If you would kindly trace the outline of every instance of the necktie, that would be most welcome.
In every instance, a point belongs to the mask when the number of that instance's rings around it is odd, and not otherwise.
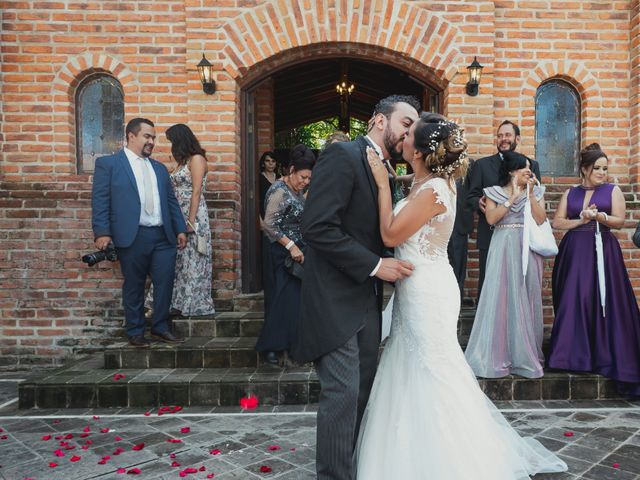
[[[146,214],[151,215],[153,214],[154,210],[153,192],[151,175],[148,169],[148,166],[144,158],[140,158],[142,165],[143,178],[144,192],[144,210]]]

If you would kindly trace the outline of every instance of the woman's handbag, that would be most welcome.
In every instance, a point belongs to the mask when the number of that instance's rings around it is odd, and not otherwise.
[[[558,249],[549,220],[547,218],[542,224],[538,225],[532,215],[530,199],[528,193],[524,213],[524,225],[525,223],[524,234],[528,231],[529,249],[544,257],[552,257],[558,254]]]
[[[284,261],[284,265],[285,269],[289,274],[298,279],[302,280],[304,269],[303,265],[298,262],[294,261],[291,256],[287,256]]]
[[[208,252],[208,248],[206,236],[204,234],[200,234],[198,229],[199,225],[198,222],[194,225],[187,219],[187,224],[194,230],[193,234],[196,236],[196,251],[205,256]]]

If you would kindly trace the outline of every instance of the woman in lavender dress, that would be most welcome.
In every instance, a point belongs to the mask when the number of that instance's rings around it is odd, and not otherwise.
[[[555,315],[548,366],[556,369],[595,372],[614,379],[620,393],[640,396],[640,311],[625,266],[619,243],[611,231],[623,227],[625,218],[625,200],[620,188],[607,182],[608,158],[596,143],[581,151],[580,169],[582,184],[565,191],[557,210],[553,223],[554,228],[568,230],[560,244],[553,272],[553,299]],[[601,305],[595,246],[596,222],[599,223],[603,245],[606,298],[604,313]]]
[[[495,226],[488,255],[485,280],[465,356],[476,376],[487,378],[498,378],[513,374],[536,379],[543,375],[543,356],[542,352],[543,328],[542,299],[541,291],[543,267],[542,257],[530,250],[526,276],[522,268],[522,244],[524,213],[528,185],[533,218],[540,225],[546,218],[543,196],[544,188],[537,186],[527,157],[512,151],[503,152],[499,185],[483,189],[487,200],[486,216],[488,223]]]
[[[167,129],[166,136],[171,143],[172,155],[178,165],[171,174],[171,178],[175,194],[187,224],[188,239],[186,248],[178,251],[175,269],[175,279],[170,309],[184,316],[200,316],[216,313],[211,295],[212,277],[212,256],[211,235],[208,211],[204,196],[207,171],[206,153],[189,127],[183,124],[176,124]],[[150,288],[144,305],[150,307],[154,288]]]

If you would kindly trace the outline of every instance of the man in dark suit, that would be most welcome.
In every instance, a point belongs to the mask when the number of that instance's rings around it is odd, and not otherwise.
[[[480,294],[484,280],[487,257],[492,234],[492,230],[486,220],[485,214],[486,202],[484,196],[483,189],[498,184],[499,172],[502,160],[501,152],[516,149],[521,140],[519,127],[509,120],[505,120],[499,126],[496,138],[497,153],[491,156],[482,158],[475,162],[469,173],[469,189],[466,202],[468,208],[473,211],[477,211],[479,216],[477,236],[477,244],[479,251],[479,270],[478,299]],[[531,169],[537,179],[540,180],[540,169],[537,161],[531,159]]]
[[[466,274],[468,251],[468,237],[473,229],[473,211],[466,206],[466,198],[468,190],[469,174],[465,177],[456,181],[457,196],[456,197],[456,213],[453,231],[448,246],[448,253],[449,261],[454,271],[459,287],[461,299],[463,298],[464,284],[466,278]]]
[[[166,166],[150,158],[156,138],[154,125],[149,119],[135,118],[128,123],[125,132],[128,146],[115,154],[97,159],[95,167],[92,196],[92,223],[96,247],[103,251],[111,242],[115,246],[124,279],[123,288],[123,304],[130,345],[142,347],[149,346],[149,341],[145,338],[144,289],[147,276],[151,277],[154,286],[153,315],[151,333],[164,342],[179,342],[183,340],[170,331],[168,322],[175,273],[176,243],[181,250],[186,244],[186,224],[173,190]]]
[[[395,281],[411,274],[413,265],[391,258],[382,258],[383,244],[379,230],[377,189],[367,161],[366,148],[371,145],[383,158],[401,154],[403,141],[412,123],[418,119],[418,102],[412,97],[394,95],[381,100],[376,107],[368,135],[349,142],[334,143],[323,151],[314,169],[314,175],[302,220],[302,232],[308,248],[305,258],[301,298],[301,312],[297,340],[292,350],[293,357],[300,362],[314,361],[321,386],[318,416],[316,467],[319,480],[352,480],[355,476],[352,460],[358,429],[375,375],[380,338],[382,287],[380,280]]]

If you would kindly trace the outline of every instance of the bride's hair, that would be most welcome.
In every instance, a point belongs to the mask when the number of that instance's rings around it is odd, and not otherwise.
[[[426,112],[422,112],[414,130],[414,146],[423,156],[427,170],[442,178],[454,181],[465,176],[468,166],[467,143],[464,137],[464,129],[454,122],[447,120],[443,115]]]

